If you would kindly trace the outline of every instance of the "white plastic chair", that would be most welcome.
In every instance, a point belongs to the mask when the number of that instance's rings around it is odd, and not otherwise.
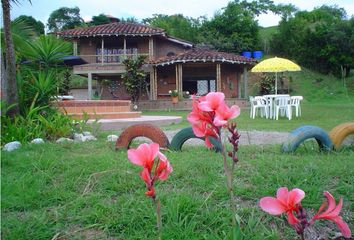
[[[302,96],[293,96],[289,99],[291,99],[290,105],[295,108],[296,116],[297,117],[301,116],[301,110],[300,101],[304,99],[303,98]]]
[[[276,97],[274,101],[275,107],[276,120],[278,120],[279,115],[279,111],[280,112],[284,114],[285,112],[285,116],[288,117],[289,120],[291,120],[292,116],[290,101],[290,97]]]
[[[261,117],[266,116],[264,117],[268,118],[268,112],[267,101],[264,97],[260,97],[258,96],[256,97],[250,97],[251,109],[250,114],[250,118],[252,118],[254,119],[257,114],[258,109],[260,109],[260,113]]]

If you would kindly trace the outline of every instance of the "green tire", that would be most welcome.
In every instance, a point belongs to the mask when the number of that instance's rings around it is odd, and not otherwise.
[[[205,138],[196,137],[192,129],[192,127],[188,127],[179,131],[173,138],[170,144],[170,149],[176,151],[181,151],[183,144],[188,140],[193,138],[197,138],[205,141]],[[221,150],[221,145],[215,138],[211,137],[209,137],[210,142],[211,142],[214,147],[214,149],[216,152],[220,152]]]

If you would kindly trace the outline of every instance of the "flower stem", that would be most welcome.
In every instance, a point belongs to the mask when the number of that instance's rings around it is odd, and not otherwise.
[[[225,144],[221,141],[221,135],[219,140],[221,144],[223,160],[224,164],[224,168],[225,174],[227,178],[227,187],[229,192],[230,198],[230,206],[232,213],[232,224],[235,228],[236,224],[236,207],[234,201],[234,197],[233,188],[232,183],[233,185],[233,177],[234,161],[233,161],[231,170],[227,162],[227,156],[225,146]]]
[[[161,207],[160,200],[155,198],[157,197],[155,195],[152,199],[154,204],[156,208],[156,216],[157,224],[158,236],[158,240],[161,240],[162,238],[162,226],[161,211]]]

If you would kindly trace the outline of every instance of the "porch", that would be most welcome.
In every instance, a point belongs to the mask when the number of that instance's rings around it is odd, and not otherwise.
[[[240,99],[247,98],[248,72],[248,66],[237,65],[228,63],[177,63],[179,64],[163,65],[154,66],[152,71],[150,74],[150,100],[170,100],[169,90],[177,90],[179,94],[179,98],[183,100],[183,96],[187,92],[191,95],[203,96],[210,92],[219,91],[225,94],[226,98],[233,99]]]

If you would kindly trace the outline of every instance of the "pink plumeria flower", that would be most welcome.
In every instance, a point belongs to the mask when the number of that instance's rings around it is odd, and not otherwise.
[[[222,104],[223,104],[225,97],[224,93],[220,92],[210,92],[205,96],[205,100],[200,102],[198,106],[200,110],[208,112],[214,111]]]
[[[233,119],[239,116],[240,114],[240,108],[236,105],[235,105],[230,108],[225,104],[221,104],[217,110],[216,111],[216,115],[213,122],[215,126],[226,126],[228,122],[228,120]]]
[[[343,199],[341,198],[337,206],[334,197],[327,191],[323,193],[327,201],[323,202],[323,203],[318,211],[315,216],[311,219],[310,224],[314,224],[314,221],[323,219],[333,221],[338,227],[342,233],[345,238],[350,238],[351,236],[351,232],[346,222],[344,222],[342,218],[339,214],[342,208],[343,204]],[[326,206],[328,208],[325,210]]]
[[[137,149],[128,149],[128,158],[133,164],[144,167],[140,174],[141,179],[145,182],[148,191],[144,194],[153,198],[155,197],[155,193],[154,184],[158,179],[163,181],[167,179],[169,175],[173,170],[173,169],[166,156],[159,151],[159,146],[157,143],[153,143],[149,144],[145,143],[140,145]],[[156,167],[154,173],[151,172],[155,164]]]
[[[296,225],[299,221],[294,215],[293,211],[297,212],[301,206],[301,200],[305,197],[305,193],[303,190],[296,188],[290,191],[290,193],[286,187],[282,187],[277,190],[276,198],[272,197],[265,197],[260,200],[260,206],[262,210],[272,215],[280,215],[286,212],[288,222],[292,225]]]

